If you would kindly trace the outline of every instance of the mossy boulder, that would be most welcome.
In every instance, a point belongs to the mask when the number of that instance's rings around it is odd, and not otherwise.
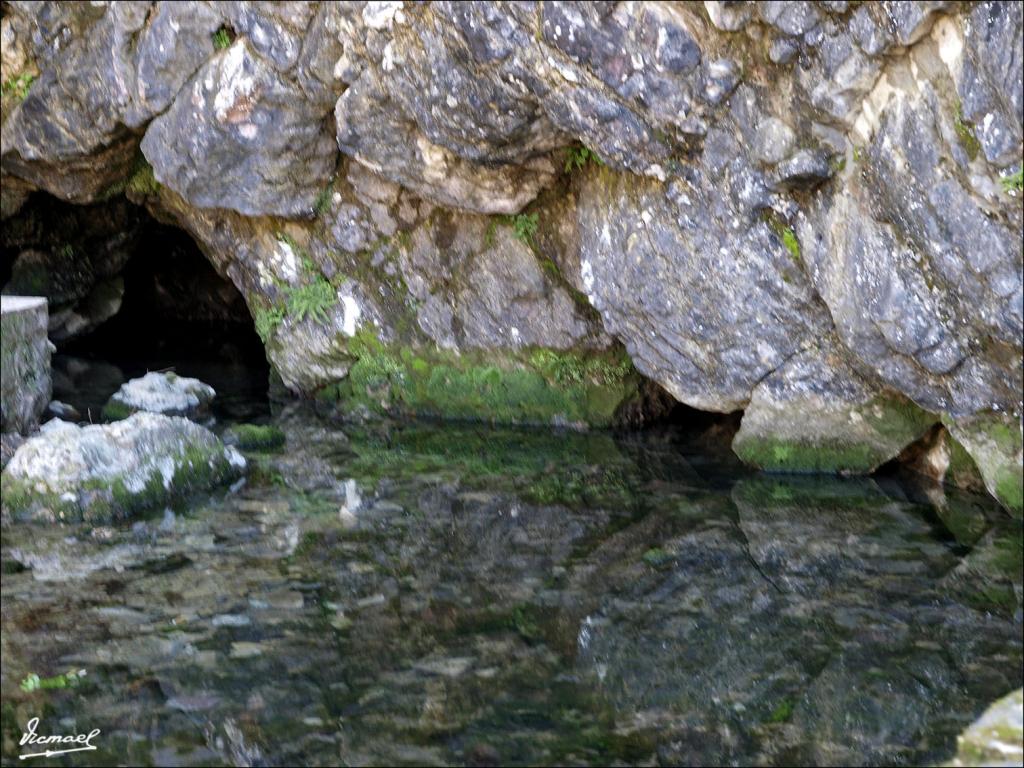
[[[747,464],[770,471],[785,472],[815,472],[845,474],[869,474],[925,434],[938,418],[922,410],[908,399],[865,378],[835,353],[836,345],[827,342],[818,348],[805,351],[795,356],[756,388],[733,443],[734,452]]]
[[[18,448],[2,474],[2,509],[5,518],[45,521],[101,521],[122,518],[197,490],[205,490],[239,477],[245,467],[245,460],[234,448],[225,446],[212,432],[184,418],[140,412],[114,424],[81,426],[54,420]]]
[[[957,755],[948,765],[962,766],[1021,765],[1024,760],[1024,689],[1019,689],[994,702],[958,739]]]
[[[966,419],[946,419],[946,425],[952,435],[974,462],[989,492],[1012,514],[1017,517],[1024,515],[1024,444],[1021,420],[1005,414],[988,412],[975,415]]]

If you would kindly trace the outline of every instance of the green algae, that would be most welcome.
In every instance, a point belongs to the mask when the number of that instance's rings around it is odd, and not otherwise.
[[[775,707],[769,715],[766,721],[768,723],[776,724],[788,722],[792,717],[794,706],[794,702],[790,699],[784,699]]]
[[[976,159],[981,151],[981,146],[980,142],[975,135],[972,124],[966,120],[963,114],[962,105],[958,104],[954,118],[954,129],[961,145],[971,160]]]
[[[508,424],[560,424],[601,427],[612,426],[617,407],[637,391],[641,379],[621,349],[588,353],[534,349],[504,355],[475,350],[457,353],[446,350],[426,350],[380,343],[372,333],[361,332],[344,346],[355,359],[346,379],[319,392],[318,398],[340,402],[348,410],[359,406],[375,413],[446,418]]]
[[[234,425],[224,432],[225,441],[247,450],[268,450],[282,447],[285,443],[285,435],[283,431],[274,425],[243,424]]]
[[[849,474],[868,474],[886,461],[892,458],[904,447],[920,437],[935,423],[936,418],[905,398],[899,397],[879,396],[856,410],[871,429],[871,436],[860,437],[853,431],[843,434],[836,434],[837,430],[831,430],[831,434],[814,437],[789,438],[772,434],[739,434],[733,445],[734,452],[746,463],[768,471]]]

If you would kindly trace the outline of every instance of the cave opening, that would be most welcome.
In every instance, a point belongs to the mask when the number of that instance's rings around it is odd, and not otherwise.
[[[34,193],[16,215],[4,221],[0,273],[4,294],[45,295],[50,301],[50,337],[57,350],[53,358],[54,399],[70,404],[85,418],[93,418],[123,381],[154,371],[172,370],[179,375],[199,378],[217,391],[213,414],[232,419],[256,418],[269,414],[267,395],[270,368],[243,296],[231,282],[216,271],[187,232],[156,220],[144,209],[122,198],[90,205],[72,205],[42,193]]]

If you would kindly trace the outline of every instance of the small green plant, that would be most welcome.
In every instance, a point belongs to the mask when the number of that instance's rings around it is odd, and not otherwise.
[[[58,255],[65,259],[69,259],[73,257],[74,253],[74,249],[70,243],[64,243],[58,251]]]
[[[774,233],[778,236],[784,246],[790,254],[794,262],[798,264],[801,262],[801,250],[799,241],[793,229],[780,217],[773,211],[768,211],[765,215],[765,220]]]
[[[30,693],[39,690],[63,689],[77,685],[86,674],[85,669],[73,671],[47,678],[42,678],[36,673],[29,674],[22,680],[19,686],[23,692]]]
[[[155,194],[159,191],[160,185],[156,179],[152,167],[145,158],[140,155],[135,165],[133,172],[126,185],[126,190],[131,192],[139,196],[144,196]]]
[[[336,303],[336,295],[334,289],[327,280],[322,277],[318,277],[311,283],[288,289],[287,309],[289,314],[296,318],[300,322],[310,317],[319,322],[326,323],[330,320],[329,309]]]
[[[28,73],[23,73],[9,79],[2,84],[2,96],[7,97],[12,96],[19,101],[24,101],[32,84],[35,79],[35,75]]]
[[[580,169],[586,166],[588,162],[592,162],[598,165],[604,165],[603,161],[594,151],[587,147],[582,145],[570,147],[567,151],[565,164],[564,168],[567,173]]]
[[[215,50],[223,50],[230,46],[232,41],[232,36],[228,29],[222,26],[212,36],[213,43]]]
[[[854,146],[852,154],[853,160],[856,163],[860,163],[864,157],[864,153],[862,148]]]
[[[970,159],[973,160],[977,157],[981,149],[981,144],[974,134],[972,125],[964,117],[961,104],[958,104],[954,120],[954,128],[962,146]]]
[[[272,306],[268,308],[257,308],[254,313],[254,322],[255,328],[262,341],[266,344],[278,326],[283,322],[285,315],[285,308],[277,306]]]
[[[1008,192],[1015,191],[1019,192],[1024,190],[1024,168],[1018,170],[1013,174],[1009,175],[1000,179],[1000,182],[1004,190]]]
[[[785,227],[781,235],[783,244],[795,260],[799,261],[801,256],[799,241],[791,227]]]
[[[792,716],[794,705],[790,699],[785,699],[777,705],[769,716],[767,722],[775,724],[789,721]]]
[[[512,222],[514,230],[514,234],[517,239],[527,244],[531,243],[538,228],[539,220],[539,216],[536,212],[532,214],[519,214],[513,217]]]
[[[320,217],[329,211],[333,192],[333,179],[324,189],[319,192],[315,200],[313,209],[316,217]]]
[[[656,547],[648,550],[642,556],[643,561],[649,566],[653,568],[661,567],[673,559],[673,555],[662,548]]]

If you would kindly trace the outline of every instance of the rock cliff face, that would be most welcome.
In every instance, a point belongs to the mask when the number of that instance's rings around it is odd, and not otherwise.
[[[735,448],[746,461],[769,469],[869,472],[942,423],[1004,506],[1021,511],[1022,269],[1022,5],[1010,2],[824,2],[151,3],[4,3],[3,214],[10,222],[31,215],[25,199],[36,188],[73,203],[118,203],[122,196],[191,233],[215,267],[243,292],[273,365],[292,392],[340,399],[348,408],[517,421],[603,425],[616,422],[651,379],[677,400],[708,411],[746,410]],[[110,280],[98,254],[19,254],[13,273],[72,257]]]

